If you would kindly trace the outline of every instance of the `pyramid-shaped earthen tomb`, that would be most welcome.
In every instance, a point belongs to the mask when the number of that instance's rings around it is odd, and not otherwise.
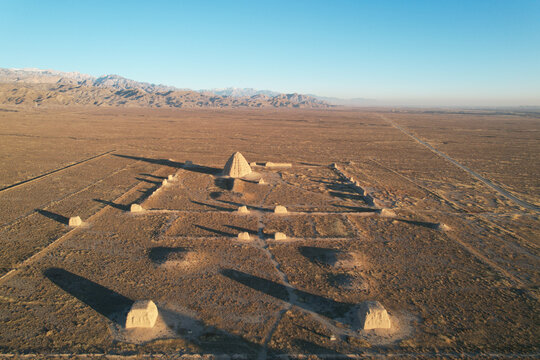
[[[250,174],[252,170],[250,166],[242,154],[236,151],[228,160],[224,168],[223,174],[230,177],[235,178],[239,178]]]

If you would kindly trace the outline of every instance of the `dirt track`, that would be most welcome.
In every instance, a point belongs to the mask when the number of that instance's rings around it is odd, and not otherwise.
[[[382,117],[387,121],[394,127],[413,139],[420,144],[426,147],[438,155],[446,159],[466,172],[481,181],[488,186],[502,195],[513,201],[524,208],[538,212],[540,211],[540,208],[534,205],[520,199],[516,197],[506,190],[499,186],[494,184],[493,182],[480,175],[476,172],[466,167],[447,155],[438,150],[426,142],[420,139],[404,129],[393,121],[386,119],[388,118]]]

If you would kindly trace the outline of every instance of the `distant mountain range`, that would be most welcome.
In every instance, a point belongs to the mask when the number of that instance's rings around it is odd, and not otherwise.
[[[228,87],[230,88],[219,89],[197,90],[204,94],[209,94],[221,96],[227,96],[239,98],[246,97],[251,97],[257,95],[264,95],[270,97],[280,95],[280,93],[275,91],[267,90],[258,90],[251,88],[238,88]],[[315,96],[309,95],[315,98]]]
[[[135,81],[116,75],[105,75],[97,78],[89,75],[76,72],[63,72],[51,70],[31,69],[6,69],[0,68],[0,104],[8,104],[26,106],[61,105],[129,106],[185,108],[203,108],[252,107],[261,108],[270,107],[311,108],[329,108],[330,104],[313,96],[298,94],[282,94],[266,90],[260,91],[253,89],[237,89],[233,88],[204,90],[197,91]]]
[[[246,97],[250,97],[256,95],[265,95],[270,97],[275,96],[281,93],[269,90],[258,90],[251,88],[238,88],[228,87],[230,88],[219,89],[197,90],[202,93],[214,95],[235,97],[239,98]],[[364,98],[353,98],[347,99],[332,97],[327,97],[311,94],[306,95],[332,105],[353,106],[373,106],[378,105],[377,100]]]
[[[363,98],[348,98],[348,99],[332,97],[324,97],[310,94],[308,95],[332,105],[345,106],[352,106],[350,107],[359,106],[380,106],[381,103],[375,99]]]

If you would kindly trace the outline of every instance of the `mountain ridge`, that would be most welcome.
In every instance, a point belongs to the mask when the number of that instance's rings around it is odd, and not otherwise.
[[[84,105],[107,106],[133,106],[186,108],[209,107],[213,108],[240,107],[275,107],[304,108],[327,108],[332,106],[327,103],[310,96],[295,93],[289,94],[274,93],[269,91],[258,91],[254,89],[244,93],[231,91],[235,88],[224,89],[230,95],[221,95],[208,91],[201,92],[188,89],[181,89],[171,86],[136,81],[117,75],[105,75],[98,77],[76,72],[64,72],[53,70],[31,69],[10,69],[0,68],[0,103],[4,104],[34,106],[51,105]]]
[[[229,87],[227,88],[220,88],[206,89],[198,90],[198,92],[216,95],[222,96],[239,97],[249,97],[257,95],[263,95],[271,97],[281,94],[279,92],[268,90],[259,90],[252,88],[241,88]],[[308,95],[316,98],[318,97],[312,95]]]

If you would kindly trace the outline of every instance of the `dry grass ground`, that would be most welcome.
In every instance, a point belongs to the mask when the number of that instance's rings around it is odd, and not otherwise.
[[[0,247],[0,352],[36,355],[73,354],[84,358],[115,354],[130,356],[198,354],[238,354],[245,358],[300,357],[312,353],[314,358],[356,356],[444,357],[539,356],[539,210],[538,183],[540,143],[539,120],[524,116],[409,113],[393,113],[376,110],[167,110],[64,108],[0,112]],[[293,167],[281,169],[253,168],[267,183],[219,178],[220,169],[233,151],[239,151],[251,162],[292,162]],[[124,329],[122,319],[133,300],[152,299],[161,311],[157,326],[151,330]],[[367,300],[379,300],[390,313],[393,329],[360,331],[355,314],[358,304]],[[526,209],[437,154],[402,131],[395,124],[531,205]],[[79,214],[85,223],[79,228],[68,228],[68,218]],[[128,207],[137,202],[146,211],[131,214]],[[287,206],[289,214],[273,214],[275,205]],[[391,208],[396,216],[383,216],[378,209]],[[287,240],[273,240],[276,231],[286,233]],[[240,205],[247,205],[250,214],[235,213]],[[248,232],[252,240],[238,240],[239,232]],[[342,177],[353,176],[358,187]],[[162,187],[168,175],[176,176]],[[183,167],[188,160],[196,166]]]

